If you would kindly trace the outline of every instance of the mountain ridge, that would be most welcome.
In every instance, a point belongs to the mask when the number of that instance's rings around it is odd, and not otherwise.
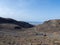
[[[12,24],[17,25],[17,28],[30,28],[35,26],[33,25],[23,21],[17,21],[13,19],[9,18],[4,18],[0,17],[0,24]]]

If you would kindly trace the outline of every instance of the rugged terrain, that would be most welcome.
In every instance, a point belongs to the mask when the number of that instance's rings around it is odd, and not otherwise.
[[[8,22],[7,23],[2,23],[0,24],[0,45],[60,45],[60,19],[50,20],[44,22],[45,23],[35,26],[32,25],[32,27],[29,27],[29,28],[23,28],[22,30],[21,28],[18,27],[16,28],[16,27],[14,28],[14,26],[18,26],[14,21],[14,24],[13,23],[8,23]],[[27,26],[23,24],[24,26]],[[1,19],[0,20],[1,21]],[[3,20],[2,20],[3,21]],[[5,22],[5,21],[4,22]],[[20,26],[20,25],[19,25]],[[18,28],[18,29],[17,29]]]
[[[13,19],[9,18],[4,18],[0,17],[0,24],[3,24],[5,27],[5,25],[11,26],[15,25],[16,26],[17,24],[17,27],[22,28],[30,28],[34,26],[26,22],[22,21],[17,21]],[[12,25],[10,25],[10,24],[11,24]]]

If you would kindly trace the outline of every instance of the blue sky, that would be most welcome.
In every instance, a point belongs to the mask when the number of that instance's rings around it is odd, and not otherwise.
[[[11,18],[18,20],[25,21],[43,21],[53,19],[60,19],[60,0],[0,0],[0,17],[4,17]]]

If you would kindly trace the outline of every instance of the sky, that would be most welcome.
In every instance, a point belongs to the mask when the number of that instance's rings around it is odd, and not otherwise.
[[[0,0],[0,17],[11,18],[21,21],[37,21],[35,22],[40,21],[38,22],[43,21],[44,21],[52,19],[60,19],[60,0]]]

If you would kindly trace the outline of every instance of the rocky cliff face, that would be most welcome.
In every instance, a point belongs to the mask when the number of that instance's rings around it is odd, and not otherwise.
[[[9,29],[9,31],[6,26],[6,29],[0,29],[0,45],[60,45],[60,20],[58,18],[57,20],[53,20],[45,21],[44,23],[34,27],[26,29],[22,29],[23,31],[19,31],[19,29],[17,32],[17,29],[13,30]],[[4,28],[6,25],[4,26],[3,24]],[[17,26],[16,24],[15,26]],[[8,26],[9,26],[9,25],[8,24]],[[10,26],[11,26],[11,25],[10,24]],[[20,30],[21,30],[21,29],[20,29]]]

